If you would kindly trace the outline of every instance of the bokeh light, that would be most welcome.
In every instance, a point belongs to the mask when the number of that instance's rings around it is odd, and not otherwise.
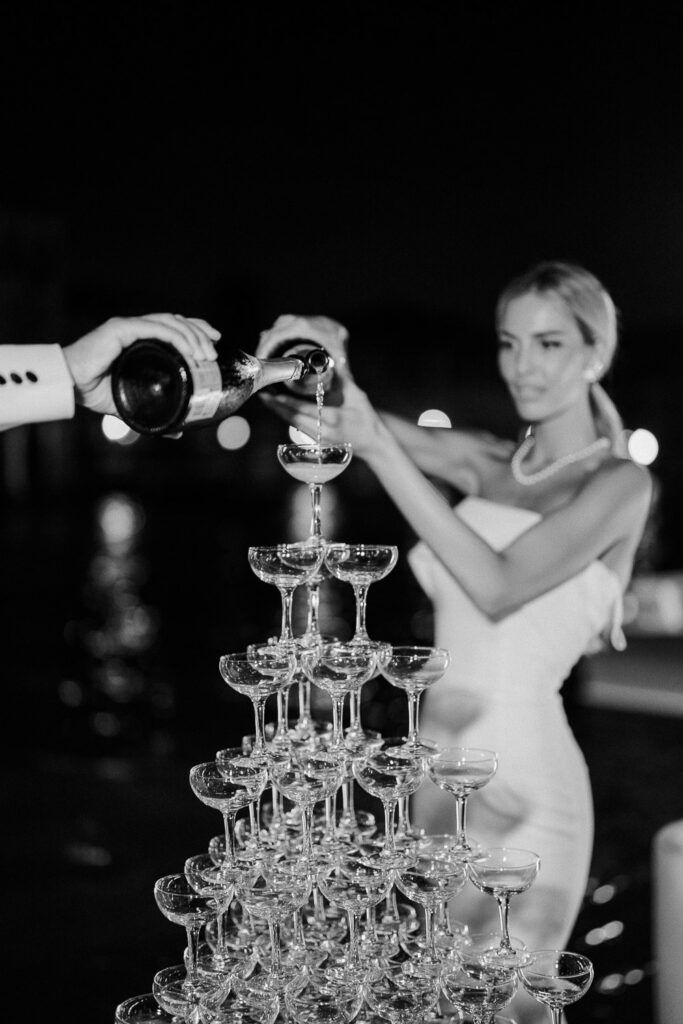
[[[305,445],[316,443],[315,439],[304,432],[290,425],[289,430],[289,437],[294,444]]]
[[[102,432],[109,441],[123,445],[128,445],[137,441],[139,436],[136,432],[132,430],[120,419],[113,415],[106,415],[102,417],[101,426]]]
[[[450,419],[446,413],[438,409],[429,409],[422,412],[418,418],[417,425],[420,426],[442,428],[451,428],[452,425]]]
[[[631,458],[640,465],[647,466],[651,465],[657,457],[659,450],[659,444],[655,435],[650,431],[644,428],[638,428],[632,431],[628,439],[628,451]]]
[[[244,417],[238,416],[232,416],[223,420],[219,425],[216,432],[216,436],[219,446],[226,450],[236,450],[247,444],[251,434],[251,429],[249,423]]]

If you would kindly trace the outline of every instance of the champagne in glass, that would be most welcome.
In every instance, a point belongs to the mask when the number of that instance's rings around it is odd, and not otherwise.
[[[323,486],[341,474],[348,466],[352,457],[352,446],[346,442],[341,444],[280,444],[277,450],[278,460],[287,473],[296,480],[307,484],[310,490],[312,515],[310,530],[310,539],[322,540],[321,513],[321,496]]]

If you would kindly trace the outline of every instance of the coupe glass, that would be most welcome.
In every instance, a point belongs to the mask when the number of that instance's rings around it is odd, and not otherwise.
[[[115,1024],[173,1024],[177,1019],[160,1007],[152,993],[127,998],[115,1008]]]
[[[250,698],[254,707],[255,733],[252,756],[263,759],[265,755],[265,731],[264,714],[267,698],[276,693],[292,679],[296,666],[296,656],[293,651],[281,650],[281,661],[277,671],[271,662],[266,669],[253,664],[248,652],[223,655],[219,661],[219,669],[223,680],[234,689]]]
[[[254,758],[244,753],[241,747],[231,747],[218,750],[215,755],[215,759],[221,773],[228,781],[240,783],[252,788],[256,794],[253,802],[248,804],[249,820],[249,828],[244,820],[236,821],[233,836],[237,847],[257,858],[262,852],[260,817],[260,797],[264,788],[268,782],[268,775],[266,765],[258,757]],[[225,845],[221,850],[221,859],[225,858]]]
[[[501,939],[499,947],[484,955],[486,962],[504,967],[520,967],[528,961],[528,954],[524,949],[516,948],[511,944],[508,927],[509,902],[512,895],[520,894],[528,890],[537,876],[540,866],[540,857],[531,851],[521,849],[500,847],[489,849],[485,857],[470,862],[469,867],[471,881],[483,892],[493,896],[498,903],[501,928]]]
[[[230,978],[219,974],[200,976],[196,986],[189,985],[184,964],[159,970],[155,975],[153,981],[153,995],[155,1000],[164,1011],[172,1015],[172,1021],[214,1021],[217,1009],[226,997],[230,987]]]
[[[198,893],[190,884],[184,874],[170,874],[155,881],[154,894],[156,902],[163,915],[172,922],[181,925],[186,928],[189,969],[189,983],[192,990],[198,990],[200,981],[197,969],[197,948],[201,927],[215,915],[215,903],[211,897]]]
[[[314,685],[323,690],[331,697],[333,709],[333,733],[329,748],[338,750],[344,748],[343,715],[343,707],[346,694],[360,689],[372,676],[376,667],[376,656],[374,651],[368,649],[356,647],[351,644],[333,643],[302,651],[300,660],[303,670]]]
[[[305,969],[286,986],[285,993],[285,1004],[291,1018],[297,1024],[318,1024],[322,1020],[328,1024],[348,1024],[357,1016],[363,1001],[363,991],[362,984],[358,977],[350,974],[340,975],[336,969]]]
[[[247,655],[250,663],[264,675],[271,674],[275,676],[279,675],[293,652],[296,656],[296,649],[290,645],[283,645],[278,642],[270,642],[266,644],[252,644],[247,647]],[[296,680],[296,676],[299,669],[297,660],[297,666],[289,679],[276,691],[277,709],[277,724],[271,742],[275,744],[289,746],[291,739],[288,727],[288,717],[289,693]]]
[[[280,444],[277,449],[278,460],[287,473],[298,481],[308,484],[311,496],[312,516],[309,536],[322,540],[321,517],[321,495],[323,485],[331,481],[347,468],[352,458],[352,446],[346,442],[340,444]]]
[[[405,859],[405,855],[397,850],[394,835],[394,815],[397,802],[401,797],[412,795],[418,789],[424,778],[424,767],[422,758],[411,754],[407,747],[370,753],[368,756],[356,758],[353,765],[353,772],[356,780],[364,790],[379,799],[383,804],[385,820],[385,843],[381,855],[388,866],[400,868]]]
[[[201,1024],[274,1024],[278,1017],[280,1009],[280,1001],[276,993],[259,988],[251,979],[237,980],[233,985],[232,990],[221,1005],[214,1017],[209,1017],[207,1021]]]
[[[378,968],[367,980],[364,987],[366,1000],[372,1010],[393,1024],[412,1024],[425,1020],[430,1010],[437,1006],[439,995],[439,980],[430,973],[421,971],[418,965],[407,961]]]
[[[428,773],[432,781],[440,788],[454,795],[456,802],[456,832],[455,841],[451,849],[466,862],[485,853],[479,845],[469,842],[466,831],[466,810],[468,797],[472,791],[482,788],[496,773],[498,762],[496,753],[487,749],[457,747],[443,749],[428,757],[427,762]]]
[[[433,923],[433,915],[440,905],[455,897],[463,888],[467,879],[465,867],[458,860],[421,853],[408,865],[398,871],[395,879],[397,887],[407,898],[423,907],[425,918],[425,935],[426,949],[419,959],[420,965],[440,970],[442,959],[435,946]]]
[[[315,576],[322,564],[324,548],[322,544],[308,544],[296,543],[271,546],[251,546],[248,550],[248,558],[250,566],[258,578],[277,587],[281,596],[282,607],[281,628],[279,644],[293,643],[292,618],[293,595],[297,587],[307,582]]]
[[[280,927],[284,919],[307,902],[311,889],[312,879],[306,865],[281,862],[259,864],[259,872],[238,881],[236,885],[236,896],[250,915],[267,921],[270,933],[271,949],[271,969],[265,985],[269,990],[281,992],[287,980],[281,960]]]
[[[234,894],[234,880],[227,877],[222,865],[218,867],[207,852],[189,857],[185,862],[184,873],[191,886],[201,895],[207,896],[214,901],[214,911],[217,922],[217,938],[215,950],[209,954],[211,962],[207,965],[210,970],[229,974],[235,966],[234,961],[228,954],[224,940],[224,919]]]
[[[408,697],[409,729],[408,742],[412,750],[426,755],[434,753],[434,743],[422,743],[419,738],[419,706],[422,693],[442,678],[450,662],[450,654],[446,649],[424,646],[394,646],[380,664],[380,671],[390,684],[405,691]]]
[[[225,834],[225,859],[220,870],[226,875],[233,871],[236,865],[235,856],[234,824],[237,813],[259,798],[266,784],[267,776],[265,769],[261,769],[254,774],[240,776],[230,772],[223,761],[211,761],[194,766],[190,771],[190,785],[197,798],[206,805],[220,811],[223,817]]]
[[[441,984],[445,995],[461,1014],[467,1014],[473,1024],[494,1024],[497,1012],[507,1006],[514,996],[517,989],[517,977],[515,971],[508,971],[504,974],[486,967],[472,964],[465,966],[455,964],[446,966],[441,977]]]
[[[352,585],[356,601],[356,617],[355,632],[351,642],[358,644],[371,643],[366,627],[366,614],[367,594],[371,584],[384,578],[395,566],[398,556],[398,548],[392,545],[336,544],[327,545],[325,551],[325,564],[334,577]]]
[[[354,857],[341,856],[334,859],[331,864],[323,865],[318,872],[317,879],[321,892],[330,902],[339,906],[347,913],[349,932],[349,942],[346,967],[353,970],[358,970],[360,963],[358,936],[358,922],[363,913],[370,907],[376,905],[386,897],[392,885],[391,874],[382,867],[363,863]]]
[[[588,989],[593,979],[593,964],[585,956],[568,951],[549,950],[533,951],[527,964],[520,968],[519,975],[525,989],[538,1001],[548,1006],[550,1012],[552,1024],[560,1024],[564,1008],[580,999]]]
[[[312,825],[312,809],[314,804],[329,797],[336,792],[342,781],[344,769],[344,761],[331,752],[314,752],[301,751],[285,760],[273,762],[271,771],[274,782],[282,794],[300,808],[302,817],[302,846],[301,855],[304,861],[310,861],[313,856]]]

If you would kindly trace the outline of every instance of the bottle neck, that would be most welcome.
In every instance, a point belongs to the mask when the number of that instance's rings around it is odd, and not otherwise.
[[[293,357],[287,358],[257,359],[257,357],[251,357],[259,363],[255,379],[254,391],[278,383],[300,380],[306,369],[304,362],[300,359]]]

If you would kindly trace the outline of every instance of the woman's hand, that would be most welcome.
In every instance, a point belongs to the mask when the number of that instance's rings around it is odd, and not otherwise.
[[[355,455],[368,460],[382,445],[382,421],[366,395],[351,379],[348,374],[340,375],[342,383],[343,405],[333,407],[323,407],[321,420],[323,441],[329,443],[350,442]],[[317,434],[317,406],[314,402],[300,400],[292,396],[284,395],[275,396],[264,392],[261,396],[266,406],[295,428],[305,433],[314,441]]]
[[[159,313],[136,317],[114,317],[62,350],[73,380],[78,402],[100,414],[115,413],[110,377],[111,365],[122,350],[138,340],[152,338],[172,344],[186,358],[195,362],[216,359],[215,344],[222,334],[204,320],[166,313]]]

